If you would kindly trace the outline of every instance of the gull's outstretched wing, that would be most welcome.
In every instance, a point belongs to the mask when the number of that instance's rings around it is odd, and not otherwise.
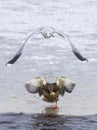
[[[39,78],[32,79],[32,80],[27,82],[26,84],[25,82],[25,86],[28,92],[31,93],[36,94],[34,93],[39,93],[40,97],[42,94],[42,89],[43,85],[46,85],[46,80],[42,77],[37,77]]]
[[[37,29],[28,36],[23,44],[19,49],[13,58],[6,63],[6,65],[11,64],[13,64],[18,60],[22,53],[27,42],[30,38],[36,34],[40,33],[42,29],[43,28],[39,28]]]
[[[60,76],[62,77],[58,77],[56,83],[56,84],[60,89],[60,95],[62,95],[63,96],[65,92],[65,91],[69,93],[71,93],[73,90],[75,86],[75,85],[74,81],[73,81],[66,77]]]
[[[10,64],[14,64],[18,59],[21,55],[25,45],[24,43],[19,49],[13,58],[6,63],[6,65]]]
[[[84,61],[89,61],[81,55],[76,48],[71,42],[67,35],[66,35],[63,33],[59,31],[56,31],[55,29],[55,33],[56,33],[67,41],[71,46],[72,50],[74,54],[79,60]]]

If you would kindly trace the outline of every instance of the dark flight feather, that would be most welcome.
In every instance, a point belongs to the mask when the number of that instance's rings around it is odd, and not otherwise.
[[[8,61],[6,65],[9,64],[14,64],[18,59],[21,55],[23,53],[21,53],[16,55],[9,61]]]
[[[80,53],[73,51],[73,52],[78,59],[82,61],[87,61],[87,62],[89,61],[80,54]]]
[[[88,63],[88,60],[82,56],[71,42],[67,35],[64,34],[64,33],[57,31],[57,35],[58,34],[67,41],[70,45],[74,54],[79,60],[83,61],[87,61]]]

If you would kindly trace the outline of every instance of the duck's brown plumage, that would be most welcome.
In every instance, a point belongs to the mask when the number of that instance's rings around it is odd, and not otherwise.
[[[45,79],[43,77],[39,77],[35,79],[33,79],[25,84],[26,88],[29,93],[39,93],[40,97],[41,96],[43,95],[43,100],[47,102],[57,102],[58,100],[59,95],[62,95],[63,96],[65,92],[65,91],[70,93],[70,91],[71,93],[75,85],[75,83],[69,79],[65,77],[61,77],[63,76],[59,77],[58,77],[56,82],[54,83],[47,83]]]
[[[44,96],[43,100],[49,102],[54,102],[58,101],[58,99],[60,92],[59,87],[55,84],[57,83],[47,83],[44,87],[44,89],[42,89],[43,95]]]

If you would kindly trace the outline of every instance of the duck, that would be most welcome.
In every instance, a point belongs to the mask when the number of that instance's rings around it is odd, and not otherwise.
[[[58,78],[57,76],[56,82],[50,83],[48,83],[44,77],[39,77],[32,79],[32,80],[25,83],[26,90],[30,93],[34,94],[38,93],[40,95],[38,96],[43,96],[43,101],[51,103],[55,103],[55,105],[51,108],[56,109],[58,108],[57,103],[57,102],[59,99],[59,95],[64,96],[65,92],[70,93],[72,92],[75,86],[75,82],[68,78],[63,76],[59,76]]]
[[[26,39],[19,49],[13,57],[5,64],[6,66],[14,64],[19,58],[21,56],[24,49],[29,39],[37,34],[41,34],[44,38],[48,39],[54,37],[56,37],[56,34],[59,36],[68,43],[70,44],[73,54],[81,61],[87,61],[88,63],[88,59],[82,56],[82,55],[77,49],[74,45],[70,40],[66,34],[52,27],[39,27],[41,28],[36,28]]]

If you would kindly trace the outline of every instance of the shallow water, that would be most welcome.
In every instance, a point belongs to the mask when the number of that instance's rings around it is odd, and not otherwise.
[[[93,129],[97,129],[96,123],[97,123],[97,104],[97,45],[97,0],[85,0],[87,1],[77,0],[74,1],[70,0],[56,0],[56,2],[52,0],[36,0],[19,0],[15,1],[7,0],[0,0],[0,93],[0,128],[5,130],[10,129],[43,129],[41,130],[49,129],[53,130],[60,129],[68,129],[72,130],[79,129],[85,129],[89,130]],[[44,76],[48,82],[54,82],[59,75],[67,76],[76,82],[76,86],[74,90],[71,94],[65,94],[65,96],[60,98],[58,105],[60,109],[57,118],[51,118],[47,117],[40,115],[44,110],[44,109],[53,104],[46,103],[37,95],[30,94],[25,90],[24,83],[38,76]],[[44,39],[41,35],[37,35],[29,40],[28,44],[19,60],[13,65],[9,67],[6,67],[5,64],[16,52],[17,50],[25,40],[28,35],[36,28],[43,26],[51,26],[67,34],[72,42],[84,57],[88,58],[89,62],[82,62],[77,59],[73,54],[69,45],[65,42],[59,37],[48,39]],[[48,123],[44,124],[45,119]],[[59,124],[55,123],[60,120]],[[13,114],[7,114],[9,113],[15,113]]]

